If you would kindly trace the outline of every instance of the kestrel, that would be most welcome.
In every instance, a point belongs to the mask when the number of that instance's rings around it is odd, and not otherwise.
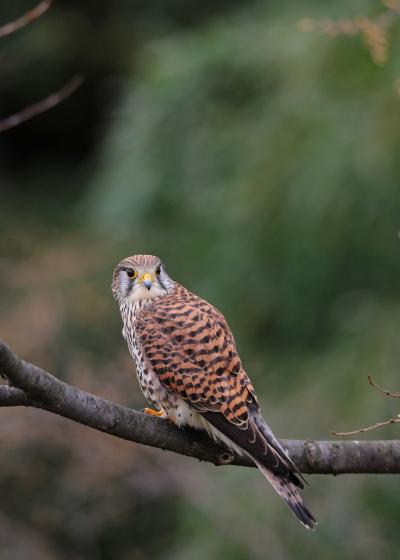
[[[317,522],[303,501],[297,488],[304,488],[302,476],[263,418],[253,386],[242,365],[233,336],[222,314],[213,306],[174,281],[169,277],[163,264],[158,257],[147,255],[137,255],[123,259],[114,270],[112,284],[113,294],[119,305],[123,323],[123,335],[134,358],[139,382],[145,396],[159,410],[145,409],[146,413],[164,418],[178,425],[204,429],[215,439],[222,441],[239,453],[248,455],[306,528],[313,529]]]

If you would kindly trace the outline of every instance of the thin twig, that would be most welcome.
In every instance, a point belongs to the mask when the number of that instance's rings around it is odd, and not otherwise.
[[[370,375],[369,374],[368,379],[370,385],[386,395],[389,396],[396,398],[400,398],[400,392],[391,392],[384,389],[375,383],[372,379]]]
[[[400,415],[397,416],[399,417],[394,418],[365,427],[364,427],[360,429],[347,432],[338,432],[332,431],[332,435],[339,436],[348,436],[366,432],[373,430],[380,427],[396,423],[400,423]]]
[[[32,9],[27,12],[22,16],[13,21],[6,24],[0,27],[0,38],[4,37],[24,27],[40,17],[42,15],[49,9],[52,3],[52,0],[43,0]]]
[[[379,422],[372,425],[355,430],[350,431],[346,432],[340,432],[332,431],[332,435],[339,436],[349,436],[370,431],[384,426],[396,423],[400,423],[400,413],[396,418],[392,418],[385,421]],[[371,386],[386,395],[396,398],[400,398],[400,392],[390,392],[384,389],[375,383],[370,375],[368,375],[368,381]]]
[[[57,105],[70,96],[79,88],[82,83],[84,78],[80,75],[75,75],[64,87],[37,103],[32,104],[20,111],[0,121],[0,133],[12,128],[30,119],[47,111]]]

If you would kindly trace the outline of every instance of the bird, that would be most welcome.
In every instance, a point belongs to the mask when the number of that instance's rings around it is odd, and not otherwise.
[[[186,426],[206,430],[213,439],[225,443],[235,452],[250,458],[304,526],[313,530],[317,523],[313,515],[304,503],[299,490],[304,488],[304,478],[263,417],[254,388],[242,364],[233,335],[222,313],[209,303],[170,278],[161,259],[152,255],[133,255],[122,260],[113,271],[112,292],[119,306],[123,325],[122,334],[135,361],[138,380],[145,397],[157,409],[145,408],[143,412],[169,421],[180,427]]]

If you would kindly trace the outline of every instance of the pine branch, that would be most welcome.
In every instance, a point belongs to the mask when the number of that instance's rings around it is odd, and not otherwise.
[[[9,385],[0,385],[0,407],[17,406],[27,406],[39,408],[101,431],[130,441],[175,452],[219,465],[228,464],[246,466],[254,466],[249,459],[235,455],[223,445],[213,442],[204,431],[180,429],[166,421],[149,416],[99,397],[65,383],[38,367],[22,360],[0,339],[0,371],[7,380]],[[313,474],[373,473],[400,473],[400,441],[396,440],[359,442],[360,441],[324,441],[282,440],[283,445],[287,448],[292,458],[302,472]]]

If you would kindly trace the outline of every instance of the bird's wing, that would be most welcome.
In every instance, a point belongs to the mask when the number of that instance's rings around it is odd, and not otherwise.
[[[199,411],[214,411],[222,414],[232,424],[242,426],[246,424],[249,417],[247,405],[252,402],[256,403],[254,390],[249,379],[243,370],[235,345],[233,337],[222,315],[208,303],[184,290],[182,294],[166,296],[157,300],[157,304],[144,309],[137,318],[136,331],[147,359],[163,384],[175,391]]]
[[[246,452],[254,459],[278,475],[284,476],[296,485],[302,487],[302,483],[296,475],[301,475],[261,416],[253,387],[240,361],[233,336],[222,314],[208,303],[182,288],[178,293],[158,299],[156,304],[144,309],[137,318],[136,331],[146,358],[164,386],[175,392],[201,414],[218,430]]]
[[[301,475],[262,417],[251,382],[242,367],[233,336],[222,315],[211,305],[180,287],[177,292],[159,299],[139,313],[136,322],[136,332],[147,360],[163,385],[186,401],[221,433],[246,452],[305,527],[314,528],[316,523],[315,519],[304,503],[297,487],[303,488]]]

